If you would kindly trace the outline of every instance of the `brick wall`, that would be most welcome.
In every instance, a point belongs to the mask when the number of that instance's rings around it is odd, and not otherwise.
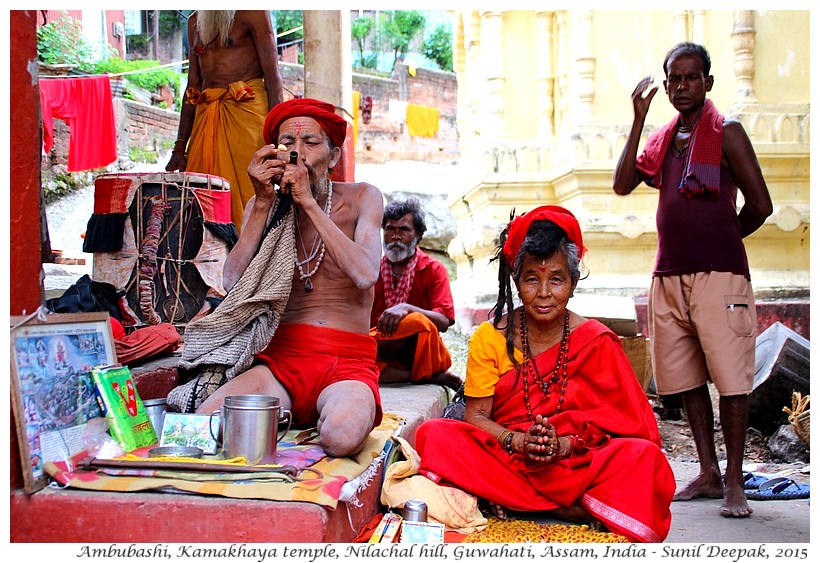
[[[419,160],[438,163],[455,163],[458,159],[457,104],[457,81],[454,73],[423,69],[416,69],[416,76],[410,76],[407,65],[398,63],[393,77],[354,73],[352,79],[352,89],[373,98],[372,117],[369,125],[359,121],[356,162],[377,163],[393,160]],[[392,99],[439,109],[439,128],[436,137],[410,137],[405,123],[392,123],[388,117],[389,102]],[[286,99],[304,95],[303,66],[280,62],[280,72],[283,78]]]
[[[121,160],[128,157],[129,151],[132,147],[139,147],[143,149],[162,150],[170,149],[178,135],[179,113],[125,99],[116,99],[118,128],[118,152]]]

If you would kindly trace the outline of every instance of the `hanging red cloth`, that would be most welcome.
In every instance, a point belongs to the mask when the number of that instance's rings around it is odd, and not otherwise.
[[[117,157],[116,123],[109,77],[105,75],[89,76],[90,77],[40,79],[39,84],[42,112],[43,128],[43,150],[47,153],[51,150],[53,143],[53,119],[57,118],[66,122],[70,129],[67,171],[72,172],[102,168],[113,162]]]

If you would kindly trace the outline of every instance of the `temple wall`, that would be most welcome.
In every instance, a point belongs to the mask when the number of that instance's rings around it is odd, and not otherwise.
[[[590,275],[579,284],[579,291],[646,298],[658,244],[655,223],[657,192],[643,184],[628,197],[617,196],[612,190],[612,176],[631,124],[633,113],[630,95],[638,81],[650,72],[662,75],[662,62],[668,50],[679,41],[690,40],[704,44],[710,53],[715,84],[710,97],[722,113],[741,122],[750,136],[774,202],[774,212],[762,228],[745,240],[756,294],[760,300],[796,299],[808,301],[810,236],[809,193],[810,134],[809,11],[503,11],[464,10],[454,13],[454,62],[459,85],[459,133],[464,182],[448,194],[458,233],[448,250],[458,267],[454,293],[465,305],[494,301],[496,269],[487,262],[513,207],[517,214],[546,203],[567,206],[580,220],[589,252],[586,265]],[[643,139],[675,116],[662,88],[655,97],[647,119]]]

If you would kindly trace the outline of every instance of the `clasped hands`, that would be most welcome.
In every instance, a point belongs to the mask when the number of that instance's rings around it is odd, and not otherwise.
[[[559,437],[555,428],[545,417],[539,414],[535,416],[533,425],[525,432],[516,434],[514,440],[518,438],[519,434],[523,437],[523,441],[516,445],[516,450],[526,454],[530,460],[538,462],[551,462],[566,458],[570,455],[572,448],[572,443],[569,437]]]

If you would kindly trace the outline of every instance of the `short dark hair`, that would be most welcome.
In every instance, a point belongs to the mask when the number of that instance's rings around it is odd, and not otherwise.
[[[703,65],[704,76],[709,76],[711,69],[711,59],[707,50],[702,46],[698,44],[690,42],[681,42],[673,47],[667,54],[663,63],[663,69],[665,74],[668,78],[668,63],[671,58],[681,55],[693,55],[701,58]]]
[[[383,229],[386,225],[388,220],[398,220],[408,214],[412,214],[414,227],[417,236],[420,240],[427,229],[425,217],[421,204],[419,200],[411,197],[405,200],[396,200],[389,203],[385,206],[382,224]]]

